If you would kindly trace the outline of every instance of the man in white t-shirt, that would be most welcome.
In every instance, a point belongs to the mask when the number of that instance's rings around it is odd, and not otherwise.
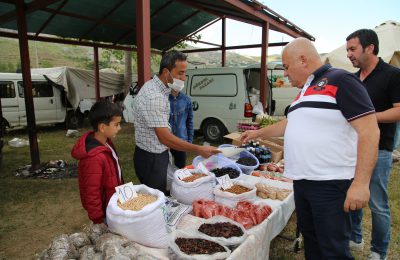
[[[288,118],[273,125],[256,131],[246,131],[241,138],[243,142],[251,139],[284,136],[285,168],[284,176],[293,179],[294,195],[299,229],[304,237],[306,259],[353,259],[349,251],[350,228],[350,220],[349,211],[366,207],[370,195],[369,190],[370,177],[377,157],[379,134],[374,108],[361,82],[351,73],[323,64],[313,44],[305,38],[299,38],[294,40],[285,47],[282,53],[282,57],[285,73],[292,85],[302,89],[291,105],[288,112]]]

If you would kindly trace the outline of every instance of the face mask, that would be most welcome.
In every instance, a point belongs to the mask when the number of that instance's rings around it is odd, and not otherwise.
[[[171,74],[170,72],[170,75],[173,79],[173,83],[167,83],[170,88],[175,90],[176,91],[180,92],[184,87],[184,81],[183,81],[179,79],[174,78]]]

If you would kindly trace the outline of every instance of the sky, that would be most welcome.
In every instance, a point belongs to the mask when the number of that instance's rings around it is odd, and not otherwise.
[[[363,28],[367,28],[372,29],[376,26],[388,20],[392,20],[400,22],[400,0],[333,0],[329,1],[319,0],[261,0],[260,2],[316,38],[315,45],[319,53],[327,53],[339,47],[345,43],[345,38],[354,31]],[[244,23],[227,19],[227,46],[261,43],[261,28]],[[219,22],[200,32],[201,40],[221,44],[221,23]],[[287,35],[270,30],[269,41],[270,43],[274,42],[289,41],[294,38]],[[256,56],[260,56],[261,49],[234,50],[241,54]],[[281,53],[282,47],[274,47],[268,49],[268,55]],[[197,47],[203,47],[208,48],[214,46],[198,44]]]

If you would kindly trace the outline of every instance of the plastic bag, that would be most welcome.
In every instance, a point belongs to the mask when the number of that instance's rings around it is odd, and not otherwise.
[[[177,199],[178,202],[188,205],[191,205],[193,201],[203,198],[203,199],[207,199],[214,200],[213,190],[215,186],[215,176],[208,172],[206,176],[202,177],[191,182],[185,182],[179,179],[176,171],[174,174],[172,183],[171,188],[171,196]],[[198,170],[191,170],[194,172],[201,172]]]
[[[214,155],[206,159],[200,156],[195,157],[192,162],[193,166],[197,168],[200,162],[202,162],[205,167],[210,171],[216,168],[230,167],[235,169],[239,171],[240,175],[239,173],[238,179],[242,173],[242,171],[237,164],[222,155]]]
[[[227,247],[220,244],[225,250],[225,252],[220,252],[212,254],[213,255],[207,254],[197,254],[189,255],[181,251],[179,247],[176,243],[175,240],[178,238],[196,238],[209,240],[206,236],[198,234],[192,234],[187,231],[177,230],[173,232],[172,232],[170,236],[170,247],[175,254],[176,254],[178,259],[189,259],[208,260],[225,259],[231,254],[231,250]]]
[[[218,185],[214,188],[215,202],[225,205],[229,207],[234,208],[238,202],[246,200],[246,201],[253,202],[256,198],[256,190],[255,186],[243,181],[237,180],[232,180],[233,184],[240,185],[245,187],[251,189],[250,191],[243,193],[239,194],[235,194],[230,192],[221,190],[221,186],[219,185]]]
[[[264,111],[262,103],[257,101],[257,102],[253,107],[252,113],[257,115],[259,114],[263,114],[263,110]]]
[[[239,223],[234,221],[231,219],[224,216],[217,215],[204,221],[205,224],[212,224],[224,222],[228,222],[237,226],[242,230],[243,234],[242,236],[238,237],[232,237],[228,238],[222,237],[212,237],[197,230],[199,229],[199,228],[203,223],[199,224],[194,227],[195,233],[201,234],[207,237],[207,239],[218,243],[225,246],[238,245],[242,243],[246,238],[247,234],[246,230],[243,225]]]
[[[241,152],[237,155],[232,157],[228,157],[228,158],[237,164],[244,174],[250,175],[253,171],[259,167],[259,161],[256,156],[253,155],[253,154],[246,150]],[[240,164],[236,162],[239,158],[243,158],[244,157],[250,157],[256,160],[257,164],[253,166],[249,166]],[[217,148],[230,147],[235,147],[234,145],[228,144],[224,144],[222,145],[221,145]]]
[[[147,187],[146,185],[133,185],[136,192],[151,194],[157,197],[156,201],[143,207],[143,209],[138,211],[124,210],[118,206],[117,201],[118,201],[118,197],[116,193],[112,196],[106,209],[107,222],[109,229],[113,232],[124,236],[133,241],[146,246],[160,248],[168,248],[168,236],[165,217],[164,218],[165,204],[165,196],[161,191]]]

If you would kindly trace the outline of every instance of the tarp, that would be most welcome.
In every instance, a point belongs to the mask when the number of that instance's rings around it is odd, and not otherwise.
[[[395,21],[386,21],[380,25],[375,27],[374,31],[377,33],[379,40],[379,51],[378,56],[382,58],[384,61],[389,63],[397,67],[400,67],[400,23]],[[346,43],[340,47],[327,54],[324,59],[325,63],[329,63],[333,66],[339,68],[345,69],[349,71],[354,72],[358,70],[358,68],[354,68],[351,63],[347,57],[346,48]],[[345,41],[345,39],[342,40]]]
[[[67,98],[71,105],[75,109],[79,106],[79,102],[84,99],[95,99],[96,97],[94,71],[67,67],[57,67],[55,68],[43,68],[31,69],[32,73],[44,75],[47,78],[58,85],[63,86],[66,92]],[[124,92],[124,75],[116,73],[100,71],[99,75],[100,81],[100,96],[103,97],[109,96]]]

